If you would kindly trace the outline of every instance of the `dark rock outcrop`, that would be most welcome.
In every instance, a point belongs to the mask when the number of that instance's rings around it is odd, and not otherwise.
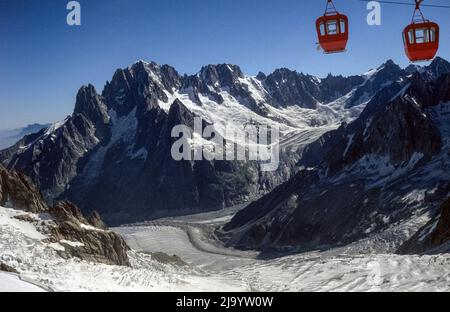
[[[109,121],[109,117],[107,113],[107,108],[102,99],[97,93],[93,85],[89,85],[87,86],[83,86],[79,91],[77,95],[75,107],[74,112],[76,114],[82,114],[86,116],[90,120],[94,121],[98,121],[97,125],[103,124],[107,124]]]
[[[124,240],[117,234],[111,231],[105,230],[102,222],[103,229],[94,227],[94,224],[90,224],[81,213],[78,207],[68,202],[63,202],[56,205],[50,209],[50,213],[56,217],[57,222],[57,226],[50,228],[51,237],[49,241],[58,242],[65,247],[65,251],[60,253],[65,256],[70,257],[77,257],[89,261],[118,265],[129,266],[130,264],[127,254],[129,249]],[[97,214],[96,223],[101,222]],[[76,242],[75,245],[67,242]]]
[[[422,228],[412,237],[399,248],[398,253],[401,254],[417,254],[450,252],[450,198],[441,205],[441,206],[439,215],[431,220],[429,223]]]
[[[125,242],[119,235],[112,231],[107,230],[98,213],[93,213],[90,217],[85,218],[78,207],[69,202],[62,202],[50,208],[46,205],[42,197],[31,182],[23,175],[16,172],[10,172],[0,165],[0,205],[5,205],[31,213],[48,213],[53,220],[44,227],[40,226],[39,229],[48,236],[47,241],[61,244],[66,249],[60,254],[65,257],[77,257],[84,260],[104,263],[109,264],[130,266],[127,253],[129,249]],[[38,221],[32,214],[26,214],[15,217],[21,221],[33,223]]]
[[[11,273],[19,274],[19,272],[13,268],[1,262],[0,263],[0,271]]]
[[[54,126],[53,129],[43,130],[35,141],[25,146],[20,142],[7,152],[8,156],[7,169],[12,169],[22,172],[28,176],[41,191],[48,202],[55,198],[65,190],[66,186],[77,174],[78,166],[89,153],[98,145],[99,141],[96,135],[96,129],[93,123],[82,114],[74,114],[72,117],[68,118],[63,122]],[[14,155],[10,152],[15,149]]]
[[[450,73],[450,63],[440,57],[436,57],[432,62],[428,68],[428,71],[432,78],[438,78],[443,75]]]
[[[77,222],[81,223],[88,224],[87,220],[84,217],[79,208],[72,203],[68,202],[60,202],[49,209],[49,211],[56,220],[56,221],[61,222]]]
[[[4,167],[0,165],[0,205],[4,206],[8,205],[34,213],[44,212],[48,209],[45,203],[42,199],[39,193],[30,181],[22,174],[15,172],[9,173]]]
[[[313,80],[313,77],[297,73],[296,71],[291,71],[288,69],[284,68],[277,70],[266,78],[263,82],[271,96],[272,94],[274,106],[283,107],[287,107],[292,105],[295,103],[302,103],[300,105],[305,108],[315,109],[319,100],[315,97],[319,92],[319,88],[318,81]]]
[[[107,227],[103,221],[100,215],[97,211],[93,211],[86,219],[90,225],[91,225],[96,228],[104,230],[107,230]]]

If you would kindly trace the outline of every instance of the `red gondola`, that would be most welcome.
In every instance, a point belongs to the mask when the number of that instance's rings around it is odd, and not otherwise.
[[[325,53],[333,53],[344,52],[346,48],[349,36],[348,17],[338,12],[335,7],[332,0],[327,0],[327,4],[325,12],[323,16],[317,19],[316,24],[317,32],[320,46],[321,46]]]
[[[432,60],[435,56],[439,47],[439,25],[435,23],[425,19],[421,10],[420,6],[423,0],[415,0],[416,6],[411,24],[406,27],[403,32],[403,37],[406,54],[411,62],[415,62]]]

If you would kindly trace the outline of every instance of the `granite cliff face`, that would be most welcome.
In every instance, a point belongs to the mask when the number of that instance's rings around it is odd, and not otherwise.
[[[44,212],[48,210],[47,206],[43,201],[40,195],[29,180],[23,175],[16,172],[9,172],[0,165],[0,205],[3,206],[8,205],[34,213]]]

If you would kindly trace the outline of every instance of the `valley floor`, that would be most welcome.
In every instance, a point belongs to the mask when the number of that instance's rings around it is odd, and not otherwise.
[[[228,220],[237,208],[218,213],[210,213],[184,217],[164,219],[149,223],[117,228],[133,250],[129,254],[133,268],[111,266],[84,262],[75,259],[65,260],[57,256],[59,245],[42,243],[43,237],[28,223],[14,219],[16,215],[23,213],[12,209],[0,208],[0,261],[17,269],[22,274],[18,275],[0,272],[0,291],[40,291],[44,290],[57,291],[262,291],[450,291],[450,255],[424,256],[401,256],[377,253],[365,254],[351,252],[347,249],[337,249],[324,252],[314,252],[262,261],[255,252],[244,252],[222,247],[208,236],[210,228]]]
[[[209,226],[213,227],[227,221],[235,211],[230,210],[219,213],[209,213],[192,216],[166,219],[151,223],[116,229],[122,234],[133,249],[141,251],[159,251],[172,255],[177,255],[189,264],[206,272],[223,276],[225,280],[232,280],[244,286],[248,291],[450,291],[450,255],[426,256],[403,256],[379,253],[355,254],[354,249],[360,250],[358,245],[321,252],[313,252],[267,260],[259,260],[256,252],[245,252],[221,247],[207,236]]]

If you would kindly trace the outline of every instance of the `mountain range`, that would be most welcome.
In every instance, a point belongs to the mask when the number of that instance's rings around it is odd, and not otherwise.
[[[338,129],[328,132],[306,147],[298,164],[303,168],[287,182],[238,213],[219,233],[229,246],[266,251],[292,250],[298,251],[327,249],[331,246],[343,246],[368,238],[385,242],[378,252],[408,251],[425,252],[432,244],[434,249],[438,248],[437,240],[430,239],[430,244],[424,244],[427,236],[434,231],[441,215],[444,219],[448,212],[439,207],[450,195],[450,73],[448,63],[437,59],[428,67],[415,70],[410,74],[388,84],[371,98],[358,118],[349,123],[343,123]],[[413,236],[411,232],[418,231],[414,239],[403,246],[403,242]],[[448,221],[440,221],[446,223],[441,228],[448,228]]]
[[[28,175],[41,191],[48,203],[67,199],[77,204],[85,212],[99,211],[109,224],[127,223],[165,216],[215,210],[261,198],[242,211],[220,233],[229,245],[242,248],[263,248],[299,246],[311,248],[350,241],[381,229],[410,215],[416,210],[400,203],[402,213],[390,214],[396,209],[389,192],[396,192],[396,198],[402,198],[420,186],[430,190],[437,186],[444,194],[447,187],[445,174],[422,184],[415,181],[407,188],[403,183],[421,168],[426,171],[444,155],[446,130],[436,123],[445,123],[445,103],[450,63],[438,58],[427,67],[412,66],[402,69],[391,60],[364,74],[347,77],[330,75],[320,78],[283,68],[267,75],[260,72],[256,77],[245,76],[238,66],[227,64],[205,66],[196,75],[181,75],[171,66],[139,61],[127,68],[117,70],[100,94],[92,85],[84,86],[78,91],[73,114],[64,120],[24,137],[11,147],[0,152],[0,162],[6,167]],[[174,161],[171,156],[172,139],[170,130],[177,125],[186,125],[194,132],[193,117],[202,117],[206,124],[213,124],[216,130],[227,143],[243,145],[237,138],[227,136],[224,126],[237,128],[243,125],[276,127],[280,129],[280,165],[275,172],[263,172],[259,161]],[[191,145],[202,144],[202,139],[193,139]],[[382,213],[373,214],[375,205]],[[440,195],[432,203],[436,207]]]
[[[30,124],[28,126],[11,130],[0,130],[0,149],[4,149],[9,147],[13,145],[25,136],[31,134],[38,132],[41,130],[50,126],[50,124]]]

